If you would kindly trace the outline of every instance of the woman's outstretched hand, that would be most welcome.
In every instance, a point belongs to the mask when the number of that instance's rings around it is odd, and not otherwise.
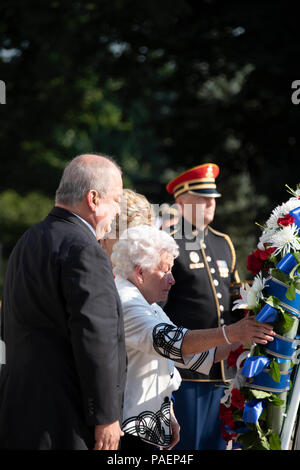
[[[255,320],[254,317],[246,317],[241,320],[233,324],[229,325],[225,327],[225,331],[228,339],[231,343],[237,342],[246,343],[253,342],[261,344],[266,344],[270,341],[273,341],[275,333],[271,324],[267,323],[262,323]]]

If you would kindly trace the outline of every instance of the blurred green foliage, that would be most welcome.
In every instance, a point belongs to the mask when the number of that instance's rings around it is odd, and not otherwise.
[[[5,254],[8,254],[13,249],[14,243],[23,233],[26,229],[40,220],[45,217],[53,206],[53,200],[38,192],[30,192],[25,196],[21,196],[14,190],[6,190],[0,194],[0,226],[1,240],[7,250]]]
[[[231,235],[237,249],[239,267],[243,277],[250,277],[245,268],[247,255],[255,245],[258,234],[255,221],[262,223],[273,208],[287,198],[283,185],[295,187],[299,180],[299,144],[298,131],[299,109],[291,103],[291,82],[300,77],[299,48],[299,29],[288,2],[221,0],[173,0],[142,2],[135,0],[53,0],[46,2],[31,0],[2,0],[0,7],[0,79],[6,83],[6,104],[0,106],[0,237],[5,260],[21,233],[29,226],[44,217],[51,206],[62,171],[68,160],[83,152],[96,152],[113,156],[122,167],[125,186],[145,194],[152,203],[173,202],[165,190],[166,183],[177,174],[193,166],[210,161],[220,164],[218,187],[223,196],[218,202],[215,227]]]

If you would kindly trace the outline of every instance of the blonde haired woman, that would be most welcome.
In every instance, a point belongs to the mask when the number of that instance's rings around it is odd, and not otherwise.
[[[100,242],[110,259],[113,247],[123,231],[130,227],[141,225],[145,225],[150,226],[154,225],[155,219],[155,215],[150,203],[145,196],[130,189],[124,189],[121,201],[121,212],[112,223],[110,232]]]

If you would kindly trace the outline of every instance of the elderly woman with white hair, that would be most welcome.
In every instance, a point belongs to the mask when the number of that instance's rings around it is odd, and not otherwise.
[[[125,338],[128,361],[127,384],[125,390],[123,420],[122,429],[125,434],[121,441],[121,450],[153,449],[153,445],[170,450],[179,440],[179,426],[172,410],[172,392],[180,387],[181,377],[173,363],[178,363],[181,367],[207,374],[213,363],[225,358],[232,349],[236,349],[240,343],[254,342],[264,344],[273,339],[273,329],[269,324],[259,323],[250,318],[245,318],[234,324],[219,328],[200,330],[188,330],[173,323],[156,302],[165,300],[174,281],[171,271],[175,257],[179,254],[177,244],[171,236],[153,226],[140,225],[130,228],[123,232],[118,242],[114,245],[111,259],[114,267],[115,281],[121,300],[124,316]]]

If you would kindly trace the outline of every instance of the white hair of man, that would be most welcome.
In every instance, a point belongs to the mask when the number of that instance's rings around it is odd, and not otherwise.
[[[95,159],[90,161],[88,165],[83,160],[84,155],[80,155],[74,158],[66,167],[64,171],[58,188],[56,192],[55,203],[74,207],[82,201],[87,193],[92,189],[97,190],[101,198],[105,198],[112,188],[111,179],[117,168],[121,174],[121,169],[111,157],[92,154],[95,156],[99,156],[99,162]]]
[[[145,269],[150,270],[159,264],[162,254],[166,252],[171,254],[175,259],[179,253],[178,245],[172,237],[164,231],[160,230],[154,226],[141,225],[128,228],[123,232],[118,242],[114,245],[111,259],[113,266],[113,273],[127,280],[134,270],[138,265]]]

